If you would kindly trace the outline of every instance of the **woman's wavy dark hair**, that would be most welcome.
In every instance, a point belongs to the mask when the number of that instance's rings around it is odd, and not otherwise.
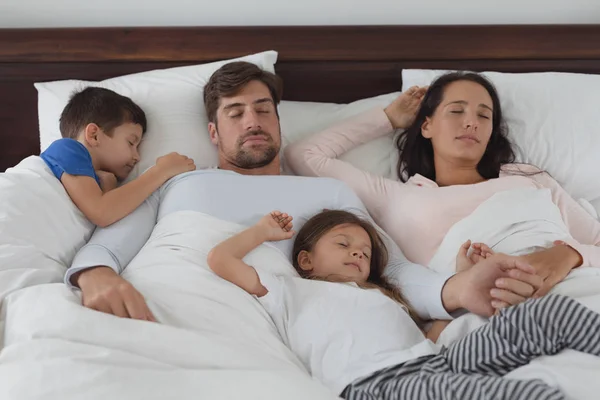
[[[457,81],[469,81],[477,83],[486,89],[493,101],[492,133],[484,155],[477,166],[477,170],[482,177],[486,179],[498,178],[503,164],[513,163],[515,159],[515,152],[512,145],[508,139],[508,128],[503,118],[499,97],[493,84],[480,74],[468,72],[451,72],[438,77],[430,86],[423,99],[415,120],[409,128],[399,135],[396,144],[399,151],[399,160],[397,168],[399,178],[404,182],[417,173],[431,180],[436,181],[434,158],[434,152],[431,140],[422,136],[421,127],[428,117],[432,116],[442,101],[445,88],[450,84]]]

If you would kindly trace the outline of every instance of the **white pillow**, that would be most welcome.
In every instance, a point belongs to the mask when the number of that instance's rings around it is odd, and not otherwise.
[[[207,127],[208,123],[203,100],[203,88],[213,72],[228,62],[241,60],[253,63],[268,71],[273,72],[278,53],[274,51],[267,51],[244,57],[198,65],[150,71],[113,78],[98,82],[71,80],[40,83],[35,84],[38,94],[38,105],[41,151],[45,150],[51,142],[61,137],[59,129],[59,117],[73,92],[88,86],[99,86],[129,97],[145,111],[149,126],[140,146],[141,160],[129,176],[130,180],[155,163],[157,157],[175,151],[191,157],[199,169],[217,165],[217,153],[209,138]]]
[[[368,110],[378,107],[383,108],[390,104],[401,92],[397,92],[360,100],[347,104],[285,101],[281,102],[279,109],[281,120],[281,126],[284,146],[302,138],[321,131],[344,120]],[[364,144],[343,155],[341,159],[346,161],[363,170],[393,179],[397,179],[396,166],[398,157],[393,143],[394,137],[390,135]],[[291,173],[284,160],[284,172]]]
[[[575,198],[582,198],[588,201],[600,212],[600,126],[597,121],[600,110],[600,75],[594,75],[567,73],[522,73],[516,74],[492,72],[486,72],[483,74],[492,81],[498,90],[505,118],[509,126],[510,140],[519,147],[518,161],[530,163],[548,172]],[[402,70],[403,90],[414,85],[428,85],[438,76],[447,71],[435,70]]]

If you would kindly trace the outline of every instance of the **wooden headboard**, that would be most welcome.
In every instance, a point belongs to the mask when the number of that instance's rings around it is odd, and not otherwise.
[[[336,102],[347,102],[401,89],[401,69],[406,68],[432,68],[506,71],[511,72],[558,71],[600,74],[600,25],[534,25],[506,26],[351,26],[276,27],[104,28],[66,29],[0,29],[0,172],[28,156],[39,153],[37,110],[37,95],[33,82],[68,79],[100,80],[124,74],[231,58],[270,49],[278,50],[280,57],[275,69],[284,80],[284,99]]]

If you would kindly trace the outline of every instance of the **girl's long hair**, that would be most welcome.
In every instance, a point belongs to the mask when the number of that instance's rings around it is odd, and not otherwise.
[[[366,231],[371,241],[372,251],[370,265],[370,273],[366,283],[358,284],[362,289],[378,289],[385,295],[397,302],[407,310],[412,318],[417,322],[422,322],[402,294],[400,290],[394,286],[382,275],[388,261],[388,251],[379,234],[372,224],[347,211],[337,210],[324,210],[307,221],[298,233],[294,243],[293,254],[293,264],[296,270],[303,278],[314,279],[320,279],[335,282],[341,282],[345,280],[332,277],[326,279],[313,276],[299,266],[298,259],[300,252],[304,251],[311,252],[318,241],[330,230],[340,225],[349,224],[361,227]]]

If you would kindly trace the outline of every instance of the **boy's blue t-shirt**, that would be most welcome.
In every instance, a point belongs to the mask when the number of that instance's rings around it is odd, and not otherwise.
[[[100,181],[93,166],[91,156],[85,146],[76,140],[68,138],[63,138],[53,142],[40,156],[44,160],[56,177],[60,180],[64,172],[72,175],[93,177],[100,186]]]

